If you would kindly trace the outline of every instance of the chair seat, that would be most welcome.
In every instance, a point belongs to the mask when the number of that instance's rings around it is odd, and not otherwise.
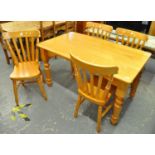
[[[21,80],[19,79],[24,80],[37,77],[40,73],[39,67],[39,63],[35,61],[29,61],[31,62],[25,62],[19,63],[19,64],[14,66],[14,69],[10,76],[11,79],[16,79]]]

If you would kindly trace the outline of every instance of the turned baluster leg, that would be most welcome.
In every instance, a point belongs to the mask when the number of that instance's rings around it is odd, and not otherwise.
[[[41,57],[44,63],[44,67],[46,78],[46,82],[48,86],[52,86],[52,79],[50,69],[50,64],[48,62],[49,58],[48,57],[47,51],[46,51],[42,49],[41,52]]]
[[[140,72],[135,79],[131,85],[130,96],[130,98],[133,98],[135,95],[136,91],[138,87],[139,82],[141,77],[142,72]]]
[[[114,103],[113,112],[111,118],[111,123],[114,125],[118,123],[120,117],[120,113],[121,113],[124,100],[128,87],[128,85],[126,84],[121,84],[120,86],[119,84],[116,90],[115,100]]]

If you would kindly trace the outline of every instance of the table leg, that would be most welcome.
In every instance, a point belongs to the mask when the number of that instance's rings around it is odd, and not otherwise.
[[[131,85],[130,96],[130,98],[133,98],[135,95],[139,82],[141,77],[142,71],[137,75],[137,76]]]
[[[118,123],[121,111],[122,111],[122,107],[126,93],[128,88],[128,84],[121,84],[120,86],[119,84],[116,90],[115,100],[114,103],[113,112],[111,118],[111,123],[114,125]]]
[[[44,63],[44,67],[46,78],[46,82],[49,87],[52,86],[52,79],[50,69],[50,64],[48,63],[49,59],[48,56],[47,51],[46,51],[42,49],[41,52],[41,56]]]

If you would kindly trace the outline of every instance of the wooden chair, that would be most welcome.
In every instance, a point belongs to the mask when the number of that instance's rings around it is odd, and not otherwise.
[[[6,46],[3,40],[2,36],[0,36],[0,42],[3,52],[4,52],[7,64],[10,64],[10,60],[11,58],[8,53]]]
[[[0,43],[3,51],[5,55],[7,64],[10,64],[10,60],[11,58],[8,53],[7,50],[6,46],[3,40],[2,33],[3,32],[1,26],[1,22],[0,24]],[[2,23],[3,23],[3,22],[2,21]],[[4,23],[5,23],[5,22],[4,21]]]
[[[77,24],[77,22],[75,21],[66,21],[66,32],[76,32]]]
[[[40,29],[39,27],[41,34],[41,40],[44,41],[46,39],[48,39],[55,36],[55,28],[54,30],[55,26],[55,22],[53,21],[40,21],[39,23],[40,25]]]
[[[121,43],[121,44],[129,46],[134,48],[141,49],[143,48],[145,43],[148,39],[147,35],[143,34],[139,32],[134,31],[123,28],[117,28],[116,31],[116,43]]]
[[[106,115],[107,112],[112,108],[113,104],[107,104],[111,96],[112,88],[113,75],[117,73],[118,72],[118,68],[114,66],[110,67],[97,66],[97,65],[87,63],[72,55],[71,54],[71,59],[74,66],[75,74],[76,79],[78,87],[78,100],[76,104],[74,113],[74,117],[77,117],[79,108],[82,103],[85,99],[87,99],[98,106],[98,112],[97,125],[97,129],[96,127],[97,132],[100,132],[101,128],[101,118]],[[108,80],[107,79],[105,84],[105,81],[105,75]],[[97,78],[97,82],[96,80]],[[104,84],[103,82],[104,80]],[[103,110],[104,108],[104,112]]]
[[[84,32],[88,35],[95,36],[101,38],[106,39],[108,40],[113,29],[113,27],[109,25],[99,23],[91,22],[87,22],[86,25]]]
[[[39,41],[40,33],[39,31],[23,31],[19,32],[5,32],[2,34],[5,42],[10,53],[12,57],[14,63],[14,67],[13,71],[10,76],[11,81],[12,79],[16,104],[17,106],[19,105],[17,88],[18,88],[17,82],[21,82],[18,84],[20,84],[28,83],[33,82],[29,80],[35,80],[38,84],[40,88],[40,90],[44,98],[47,100],[46,92],[45,92],[43,84],[43,76],[41,72],[38,60],[38,58],[39,52],[37,47],[36,49],[36,45]]]

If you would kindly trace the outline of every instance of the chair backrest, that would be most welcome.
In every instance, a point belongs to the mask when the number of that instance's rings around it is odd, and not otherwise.
[[[38,61],[39,53],[38,48],[36,46],[37,43],[39,43],[40,32],[36,30],[37,31],[30,31],[12,32],[4,32],[2,35],[4,40],[11,55],[15,65],[18,65],[19,62],[34,61]]]
[[[116,31],[116,43],[120,43],[121,41],[121,44],[129,46],[134,48],[141,49],[143,48],[145,43],[148,39],[147,35],[146,35],[142,33],[126,29],[122,28],[117,28]]]
[[[87,22],[86,25],[84,32],[88,35],[99,37],[105,39],[109,39],[111,33],[113,29],[113,28],[112,26],[100,23],[91,22]]]
[[[104,100],[107,96],[110,90],[113,79],[113,75],[117,73],[118,71],[118,67],[114,66],[100,66],[92,64],[87,63],[72,55],[71,54],[71,59],[74,67],[76,80],[77,81],[78,89],[78,90],[82,92],[87,96],[91,98],[97,99],[101,99]],[[102,88],[102,82],[105,77],[108,78],[107,83],[105,87],[106,88]],[[97,77],[98,80],[97,83],[93,80]],[[104,94],[101,95],[101,91],[102,93],[104,89]]]

